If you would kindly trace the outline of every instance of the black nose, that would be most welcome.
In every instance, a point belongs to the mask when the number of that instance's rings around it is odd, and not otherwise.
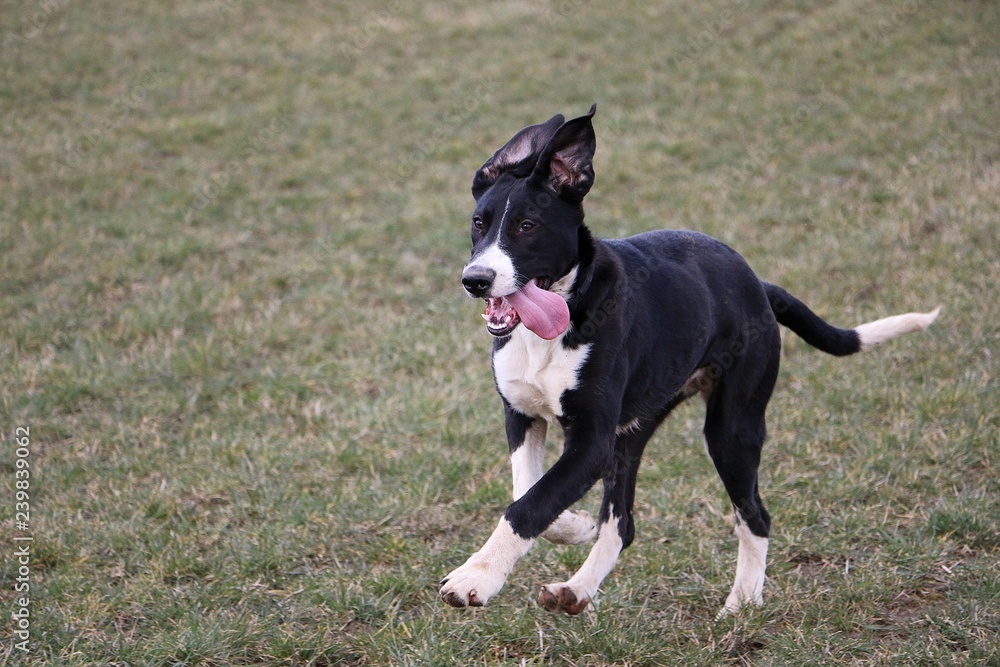
[[[462,283],[466,290],[471,296],[479,298],[484,297],[489,290],[496,275],[494,270],[482,267],[474,266],[468,268],[463,272]]]

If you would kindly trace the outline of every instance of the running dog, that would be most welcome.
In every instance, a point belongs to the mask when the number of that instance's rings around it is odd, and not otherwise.
[[[765,410],[779,373],[780,323],[823,352],[840,356],[866,350],[895,337],[929,327],[939,312],[903,314],[843,330],[830,325],[782,288],[759,279],[740,255],[716,239],[690,231],[654,231],[619,240],[598,240],[584,223],[583,199],[594,183],[594,106],[587,115],[565,122],[562,114],[520,131],[475,173],[472,190],[476,205],[471,221],[472,257],[461,277],[469,296],[485,299],[486,330],[494,337],[492,363],[496,387],[502,399],[512,468],[514,500],[483,547],[441,581],[440,595],[452,607],[481,606],[496,595],[517,562],[540,536],[555,542],[579,544],[596,540],[584,564],[568,581],[542,586],[538,602],[547,610],[578,614],[594,599],[600,585],[634,536],[633,506],[637,471],[646,442],[675,406],[698,393],[706,400],[705,445],[733,505],[738,546],[735,581],[719,615],[731,614],[745,604],[762,605],[770,519],[758,491],[758,469],[765,432]],[[569,508],[600,479],[605,492],[598,519]],[[545,433],[549,424],[561,427],[565,440],[561,456],[546,472],[544,462]]]

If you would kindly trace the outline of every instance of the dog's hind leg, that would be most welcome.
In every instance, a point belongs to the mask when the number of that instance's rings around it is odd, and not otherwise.
[[[572,615],[581,613],[594,598],[603,579],[610,573],[624,547],[623,526],[628,523],[628,518],[617,513],[621,511],[612,504],[608,508],[606,516],[603,510],[596,541],[583,565],[571,579],[565,582],[543,586],[539,598],[539,604],[549,611],[562,610]]]
[[[770,524],[770,517],[760,497],[758,489],[758,471],[762,446],[766,436],[765,411],[777,374],[777,353],[755,380],[744,366],[720,381],[708,398],[704,434],[708,452],[714,463],[734,507],[736,535],[739,541],[735,582],[718,617],[736,612],[744,604],[762,605]]]
[[[615,565],[620,553],[631,543],[634,536],[633,510],[636,478],[642,453],[646,443],[661,420],[645,424],[619,430],[614,462],[604,479],[604,493],[597,539],[585,562],[572,578],[565,582],[543,586],[539,598],[539,604],[549,611],[561,610],[573,615],[580,613],[596,596],[599,586]]]

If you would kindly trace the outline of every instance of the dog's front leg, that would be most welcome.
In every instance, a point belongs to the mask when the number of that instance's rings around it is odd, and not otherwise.
[[[551,469],[547,472],[518,499],[510,505],[486,544],[463,564],[442,580],[440,592],[445,601],[454,606],[482,606],[500,590],[516,562],[529,551],[536,539],[567,509],[587,492],[610,462],[614,435],[612,429],[599,429],[589,425],[579,425],[567,429],[567,441],[563,453]]]
[[[513,479],[513,500],[519,499],[535,485],[545,472],[544,464],[547,423],[544,419],[527,417],[505,404],[506,420],[506,429],[510,451],[511,466]],[[566,509],[541,535],[550,542],[561,544],[581,544],[593,541],[597,536],[597,526],[593,517],[587,511]]]
[[[440,594],[448,604],[454,607],[475,606],[482,606],[501,589],[517,561],[529,551],[535,540],[517,534],[505,515],[483,547],[469,558],[464,564],[446,576],[441,582]]]
[[[529,550],[534,540],[521,538],[515,535],[505,516],[482,549],[469,558],[466,563],[449,574],[441,582],[441,594],[450,605],[457,607],[483,605],[500,590],[517,560]],[[532,419],[516,411],[505,401],[505,412],[506,432],[511,454],[514,501],[519,500],[544,474],[544,452],[547,424],[543,419]]]

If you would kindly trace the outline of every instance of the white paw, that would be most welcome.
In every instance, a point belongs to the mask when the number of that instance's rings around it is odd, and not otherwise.
[[[454,607],[461,607],[470,606],[479,607],[485,605],[489,599],[496,595],[505,583],[508,574],[477,554],[471,556],[467,562],[447,575],[441,582],[440,594],[448,604]]]
[[[582,544],[596,540],[598,532],[597,524],[591,514],[585,511],[571,510],[566,510],[557,517],[556,521],[551,524],[542,535],[548,541],[559,544]]]
[[[474,606],[482,606],[499,592],[518,559],[528,552],[535,540],[517,536],[506,518],[502,518],[491,536],[480,550],[474,554],[461,566],[452,572],[441,581],[440,594],[448,604],[455,607]]]
[[[749,594],[734,589],[729,595],[724,605],[716,616],[715,620],[717,621],[739,612],[742,607],[748,606],[761,607],[763,604],[763,596],[759,589],[756,593],[752,592]]]
[[[575,585],[570,582],[543,585],[537,602],[548,611],[553,612],[561,610],[571,615],[577,615],[584,610],[596,595],[596,591],[588,591],[580,585]]]

